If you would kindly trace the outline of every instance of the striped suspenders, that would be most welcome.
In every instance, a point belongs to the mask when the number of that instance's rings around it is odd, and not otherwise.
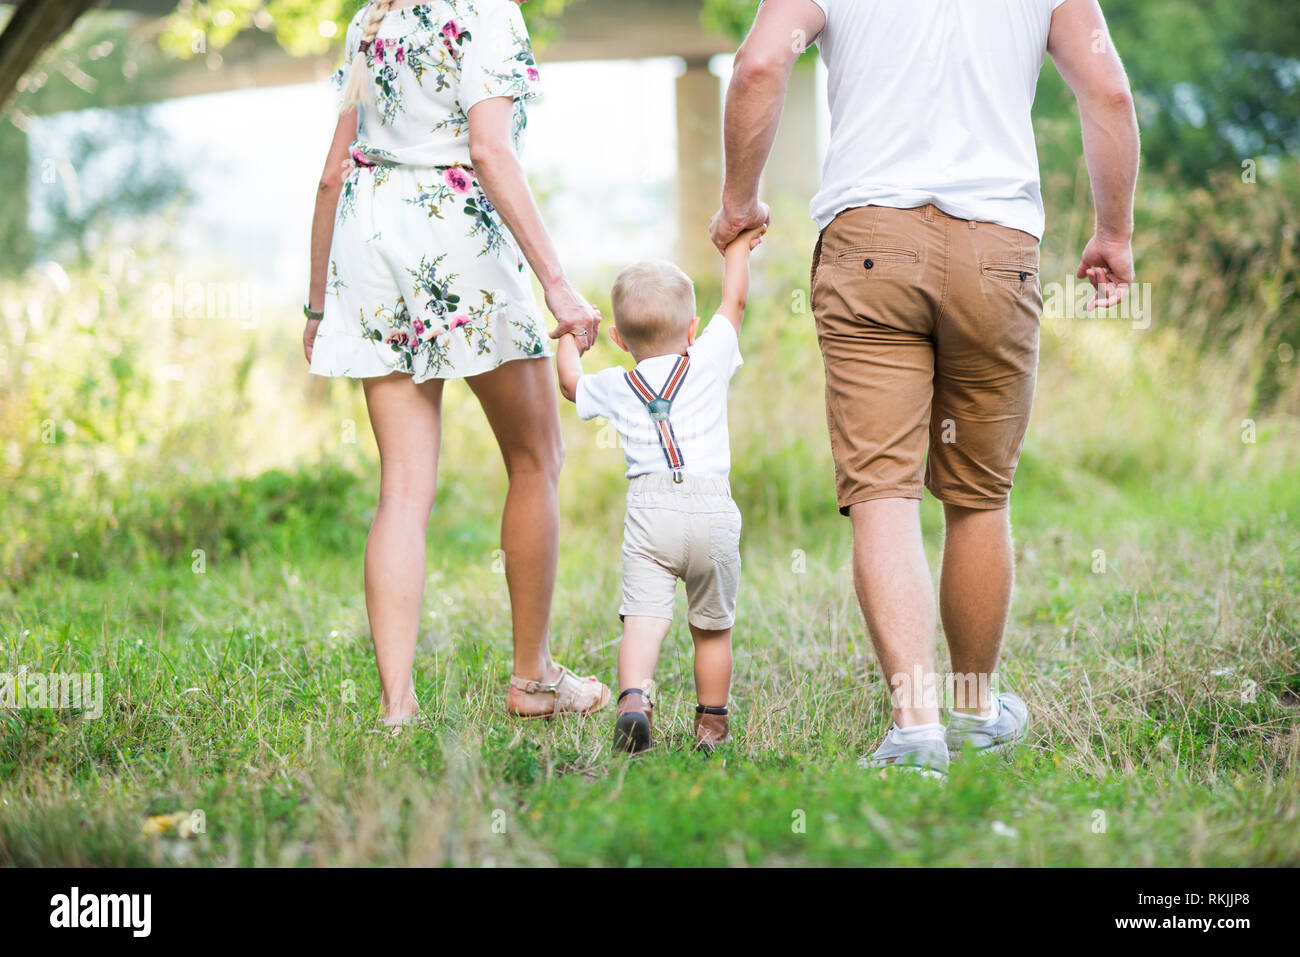
[[[624,374],[629,386],[646,407],[657,430],[660,444],[675,481],[680,484],[683,480],[684,458],[675,436],[669,417],[672,403],[686,376],[690,362],[689,356],[684,355],[678,358],[661,392],[657,393],[652,389],[641,374],[636,369]]]

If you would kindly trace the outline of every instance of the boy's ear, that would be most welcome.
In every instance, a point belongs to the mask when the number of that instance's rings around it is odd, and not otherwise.
[[[687,342],[688,346],[694,343],[697,336],[701,320],[697,315],[691,322],[687,330]]]
[[[615,326],[611,325],[609,328],[609,334],[612,341],[622,350],[630,353],[630,349],[626,344]]]

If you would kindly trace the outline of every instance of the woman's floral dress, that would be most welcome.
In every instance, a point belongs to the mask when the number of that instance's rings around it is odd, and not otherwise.
[[[346,179],[338,206],[329,264],[324,315],[314,345],[310,372],[326,376],[375,377],[401,370],[419,380],[476,376],[513,359],[550,356],[547,333],[519,249],[479,184],[470,165],[468,112],[477,102],[490,97],[514,97],[514,145],[520,150],[526,119],[523,101],[538,93],[538,75],[527,31],[517,6],[509,0],[441,0],[389,12],[368,52],[359,51],[365,7],[353,20],[347,32],[347,60],[334,79],[341,86],[356,56],[365,57],[372,96],[359,107],[357,138],[351,149],[356,167]]]

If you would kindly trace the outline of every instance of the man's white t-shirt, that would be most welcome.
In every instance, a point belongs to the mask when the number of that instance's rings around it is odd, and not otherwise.
[[[825,11],[826,25],[817,41],[827,70],[831,128],[821,190],[812,202],[812,216],[822,230],[844,209],[868,205],[911,208],[931,203],[954,217],[1009,226],[1041,239],[1045,225],[1036,149],[1030,115],[1039,73],[1044,60],[1052,13],[1065,0],[812,0]]]
[[[730,465],[727,396],[730,380],[743,363],[735,328],[727,318],[717,314],[687,351],[690,361],[686,377],[672,403],[669,420],[683,456],[686,474],[728,476]],[[580,377],[575,394],[577,415],[584,420],[605,416],[616,427],[625,452],[628,477],[670,471],[648,410],[628,384],[623,369],[616,367]],[[679,356],[663,355],[644,359],[635,366],[655,392],[660,393]]]

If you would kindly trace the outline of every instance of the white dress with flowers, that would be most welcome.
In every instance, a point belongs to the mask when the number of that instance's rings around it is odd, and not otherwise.
[[[538,76],[527,31],[517,6],[509,0],[440,0],[389,12],[368,52],[359,51],[365,7],[351,23],[346,37],[347,60],[334,79],[342,85],[355,57],[365,56],[371,94],[361,105],[352,156],[356,166],[347,178],[337,208],[324,313],[313,348],[311,372],[326,376],[374,377],[400,370],[420,380],[477,376],[513,359],[550,356],[547,334],[519,249],[479,184],[469,161],[468,112],[477,102],[490,97],[514,97],[514,145],[520,150],[526,118],[523,100],[537,94]]]

